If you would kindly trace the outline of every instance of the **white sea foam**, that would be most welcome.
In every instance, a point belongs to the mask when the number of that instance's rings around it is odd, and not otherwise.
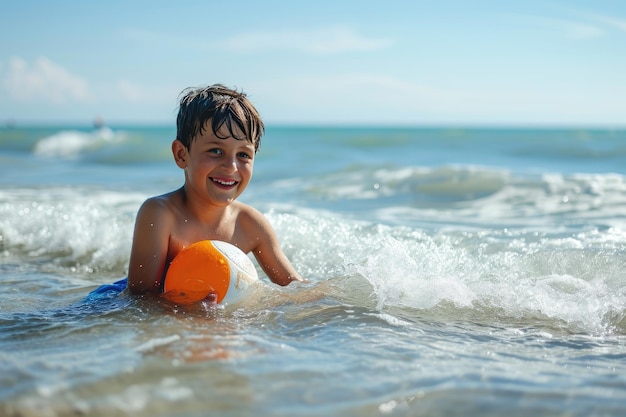
[[[62,131],[51,136],[41,139],[36,145],[34,149],[35,154],[47,157],[75,158],[85,151],[98,148],[108,144],[124,140],[124,135],[120,133],[116,133],[107,127],[104,127],[92,132],[70,131]]]
[[[46,189],[44,193],[39,189],[22,189],[0,190],[0,234],[2,242],[12,255],[34,257],[56,255],[53,263],[89,270],[119,270],[126,264],[132,236],[132,227],[136,211],[145,196],[135,193],[124,193],[80,187],[72,188]]]
[[[626,243],[621,233],[617,237],[612,229],[574,236],[536,232],[532,230],[460,230],[448,227],[435,235],[401,227],[373,227],[363,223],[317,213],[314,218],[307,215],[269,215],[286,242],[289,255],[303,272],[319,279],[332,275],[362,276],[371,287],[371,294],[357,302],[368,303],[368,297],[374,297],[376,309],[401,308],[428,310],[451,304],[458,309],[475,309],[478,314],[491,315],[494,308],[512,320],[527,319],[531,321],[537,314],[554,323],[566,323],[574,331],[597,333],[613,332],[626,311],[624,296],[623,272],[626,268],[626,261],[617,259],[612,255]],[[340,290],[356,294],[364,283],[357,280]],[[289,253],[291,246],[301,249]]]
[[[177,341],[181,339],[181,338],[178,334],[162,337],[154,338],[136,347],[135,350],[138,352],[145,352],[150,351],[162,346],[168,345]]]

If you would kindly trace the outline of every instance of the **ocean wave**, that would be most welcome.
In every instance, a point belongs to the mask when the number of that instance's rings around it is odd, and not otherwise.
[[[309,204],[315,207],[330,207],[339,211],[345,210],[362,215],[367,219],[394,224],[411,224],[418,225],[430,222],[472,226],[535,227],[564,227],[588,224],[597,227],[626,227],[626,216],[622,209],[626,202],[626,177],[620,174],[609,173],[599,174],[573,174],[551,173],[523,174],[485,167],[473,166],[411,167],[377,167],[358,166],[321,176],[301,179],[302,186],[294,187],[293,180],[281,180],[273,184],[273,188],[278,194],[283,190],[304,190]],[[291,195],[285,194],[283,198],[287,201]]]
[[[75,158],[89,151],[101,148],[107,145],[122,142],[125,137],[123,133],[115,133],[109,128],[104,127],[92,132],[84,132],[71,130],[59,132],[50,136],[43,138],[37,142],[33,150],[33,154],[48,157]]]
[[[435,318],[462,320],[470,313],[477,321],[493,323],[494,317],[505,323],[540,323],[553,331],[580,332],[590,334],[625,333],[626,290],[623,279],[626,230],[620,218],[604,217],[598,213],[617,215],[617,207],[598,205],[593,220],[587,210],[558,212],[547,225],[541,225],[539,213],[550,214],[551,203],[539,203],[525,194],[531,189],[555,196],[572,187],[591,198],[616,194],[622,198],[623,177],[615,176],[577,176],[558,178],[548,176],[522,180],[492,173],[504,184],[489,196],[463,206],[452,205],[438,213],[441,223],[431,221],[426,227],[410,226],[406,218],[399,224],[372,218],[330,210],[297,208],[266,210],[266,215],[275,228],[286,254],[302,275],[317,283],[329,281],[336,291],[328,295],[383,312],[398,309],[409,318],[426,315]],[[127,268],[135,214],[146,195],[88,187],[56,188],[18,188],[0,191],[0,250],[2,254],[2,269],[20,268],[43,274],[57,274],[81,277],[99,284],[124,275]],[[520,219],[516,228],[513,222],[515,203],[536,214],[536,219]],[[510,188],[522,183],[518,197],[512,198]],[[501,225],[494,224],[493,217],[500,216]],[[608,228],[595,224],[614,224]],[[412,173],[402,171],[406,179]],[[481,216],[491,217],[490,224]]]
[[[542,327],[553,333],[567,332],[599,335],[606,334],[626,334],[626,287],[623,281],[623,272],[626,268],[623,253],[626,234],[621,233],[619,238],[609,231],[565,237],[531,231],[516,231],[486,229],[472,232],[448,229],[432,233],[418,229],[350,221],[329,212],[326,216],[318,214],[270,214],[269,217],[284,240],[286,251],[303,275],[332,282],[336,290],[333,295],[345,302],[415,318],[429,317],[438,320],[464,320],[471,316],[477,322],[494,324],[494,317],[504,325]]]
[[[73,130],[63,130],[49,134],[44,134],[40,137],[31,135],[29,145],[26,140],[22,142],[23,151],[28,151],[37,157],[58,160],[71,160],[95,164],[116,165],[161,162],[171,159],[171,154],[167,141],[171,139],[162,130],[156,129],[142,131],[115,129],[103,127],[96,130],[89,131]],[[9,140],[5,136],[2,148],[15,147],[16,140]]]
[[[132,226],[136,211],[145,197],[137,193],[96,190],[92,188],[62,188],[47,188],[43,193],[41,189],[13,189],[0,191],[0,246],[6,257],[13,262],[19,262],[39,264],[44,260],[48,260],[40,266],[49,272],[58,271],[74,273],[88,273],[114,271],[121,274],[126,267],[132,234]]]
[[[347,199],[360,200],[383,199],[390,197],[406,196],[406,203],[421,204],[436,203],[441,202],[446,203],[481,198],[497,192],[505,185],[511,175],[507,171],[468,166],[412,167],[382,167],[360,166],[350,166],[343,170],[325,175],[305,188],[308,193],[328,199]]]

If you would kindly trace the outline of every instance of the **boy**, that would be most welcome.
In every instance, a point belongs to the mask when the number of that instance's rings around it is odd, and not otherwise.
[[[252,252],[265,273],[274,283],[284,286],[294,281],[303,281],[282,251],[273,228],[265,217],[257,210],[236,200],[246,188],[252,176],[254,161],[265,128],[259,115],[244,93],[218,84],[204,88],[184,90],[177,118],[177,135],[171,146],[175,162],[184,171],[185,183],[179,190],[145,200],[137,215],[128,271],[128,288],[131,293],[161,293],[168,265],[182,249],[200,240],[221,240],[231,243],[246,253]]]

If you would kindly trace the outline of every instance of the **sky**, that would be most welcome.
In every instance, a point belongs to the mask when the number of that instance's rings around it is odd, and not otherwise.
[[[0,123],[90,123],[98,116],[110,124],[174,124],[180,92],[187,87],[220,83],[245,91],[268,125],[364,125],[569,126],[626,127],[626,2],[622,0],[405,0],[329,0],[149,1],[11,0],[0,3]]]

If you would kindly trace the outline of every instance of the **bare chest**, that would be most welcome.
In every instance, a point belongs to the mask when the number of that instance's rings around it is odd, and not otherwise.
[[[193,221],[183,219],[175,230],[170,236],[168,258],[173,259],[174,256],[184,248],[196,242],[204,240],[218,240],[230,243],[240,248],[245,252],[249,252],[251,247],[250,243],[243,232],[237,226],[236,222],[226,222],[215,225],[208,225]]]

